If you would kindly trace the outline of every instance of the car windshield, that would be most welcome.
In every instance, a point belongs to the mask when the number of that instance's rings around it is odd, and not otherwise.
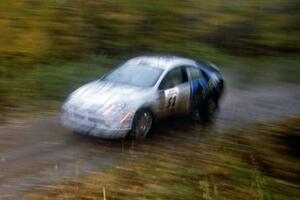
[[[122,66],[113,71],[105,77],[104,78],[103,80],[106,81],[114,82],[131,85],[141,87],[150,87],[152,86],[156,83],[160,76],[163,71],[162,69],[148,65],[134,65],[126,64]]]

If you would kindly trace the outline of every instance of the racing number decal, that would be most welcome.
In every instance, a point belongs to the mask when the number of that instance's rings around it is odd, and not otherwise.
[[[165,98],[166,102],[165,107],[166,105],[166,110],[170,112],[174,112],[176,107],[176,102],[179,91],[177,87],[173,88],[170,89],[166,90],[165,91]]]
[[[168,99],[167,106],[168,111],[169,109],[173,109],[175,107],[176,99],[177,96],[172,96]]]

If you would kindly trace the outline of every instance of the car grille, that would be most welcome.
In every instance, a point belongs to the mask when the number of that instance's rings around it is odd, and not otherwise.
[[[81,115],[77,113],[74,113],[73,116],[74,118],[81,119],[81,120],[85,119],[85,116]]]
[[[88,117],[88,121],[95,123],[104,123],[104,120],[96,118],[90,117]]]

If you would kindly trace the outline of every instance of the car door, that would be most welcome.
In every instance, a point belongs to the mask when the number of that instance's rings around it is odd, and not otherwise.
[[[194,66],[186,66],[186,68],[188,71],[188,75],[191,85],[191,105],[191,109],[196,109],[196,108],[200,102],[201,103],[204,99],[207,92],[207,82],[205,77],[203,73],[198,67]]]
[[[177,115],[184,114],[188,112],[190,108],[190,96],[191,92],[190,88],[190,84],[188,80],[188,76],[185,68],[183,67],[176,67],[168,72],[162,80],[158,88],[161,101],[161,105],[160,115],[163,117],[171,115]]]

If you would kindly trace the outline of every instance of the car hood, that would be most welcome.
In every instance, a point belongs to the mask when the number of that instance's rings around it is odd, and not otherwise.
[[[72,104],[76,104],[81,107],[89,106],[93,105],[98,107],[96,108],[105,107],[115,103],[138,104],[148,92],[146,92],[150,90],[138,87],[121,84],[103,81],[94,81],[79,88],[71,94],[69,100]]]

